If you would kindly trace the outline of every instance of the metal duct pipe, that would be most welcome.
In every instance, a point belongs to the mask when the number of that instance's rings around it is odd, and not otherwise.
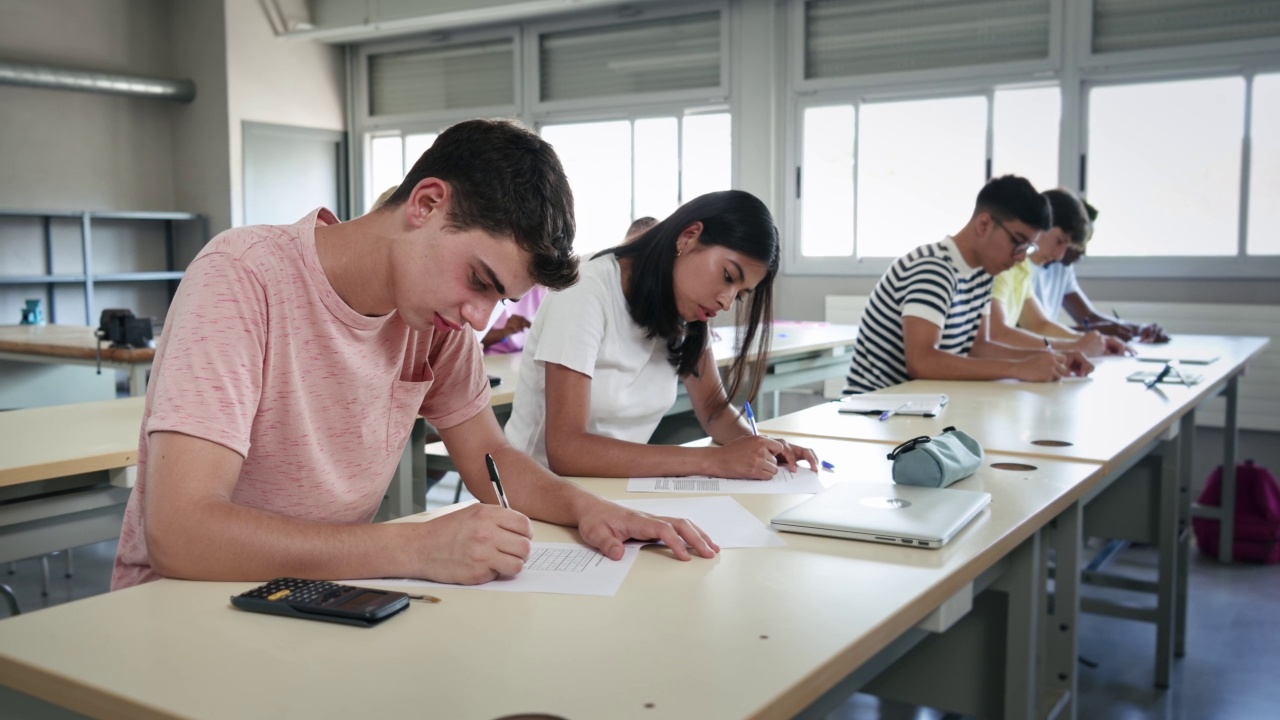
[[[102,73],[4,61],[0,61],[0,83],[30,87],[116,94],[176,101],[185,103],[193,100],[196,92],[195,83],[189,80],[173,80],[127,75]]]

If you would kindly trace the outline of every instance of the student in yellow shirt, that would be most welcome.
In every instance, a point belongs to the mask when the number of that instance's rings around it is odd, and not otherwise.
[[[1039,347],[1047,344],[1055,350],[1076,350],[1088,356],[1133,353],[1124,342],[1092,330],[1081,333],[1061,325],[1049,318],[1034,294],[1034,274],[1038,268],[1061,260],[1071,246],[1084,244],[1090,230],[1090,223],[1083,202],[1069,190],[1058,188],[1042,193],[1052,209],[1053,227],[1040,235],[1035,251],[1024,260],[995,278],[990,323],[992,339],[1019,347]]]

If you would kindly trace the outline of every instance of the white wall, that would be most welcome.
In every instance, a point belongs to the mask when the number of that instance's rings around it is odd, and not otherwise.
[[[345,79],[342,49],[310,40],[276,38],[258,0],[225,0],[226,22],[226,51],[228,75],[227,108],[229,123],[229,153],[231,172],[231,217],[233,225],[243,224],[243,122],[248,121],[333,130],[345,130]]]
[[[178,103],[107,95],[0,85],[0,198],[0,208],[24,208],[174,210],[173,186],[173,147],[169,128]],[[0,57],[9,61],[162,77],[170,76],[169,3],[164,0],[0,0]]]
[[[0,59],[83,70],[194,80],[197,94],[193,103],[0,85],[0,209],[87,209],[197,212],[208,216],[211,235],[239,222],[242,183],[240,128],[243,120],[344,130],[343,50],[310,40],[276,40],[256,0],[0,0]],[[159,225],[95,226],[95,266],[99,271],[160,270],[164,262]],[[39,222],[0,219],[0,274],[38,274],[46,272]],[[168,300],[164,282],[97,285],[97,307],[130,307],[142,314],[164,317]],[[55,272],[79,272],[79,227],[65,220],[54,227]],[[44,295],[44,286],[0,286],[0,323],[17,322],[22,299]],[[56,290],[57,322],[84,322],[82,294],[71,284]],[[179,267],[198,251],[202,238],[193,237],[179,247]]]

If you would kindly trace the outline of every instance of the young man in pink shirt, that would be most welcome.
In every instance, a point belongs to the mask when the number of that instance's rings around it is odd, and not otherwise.
[[[414,577],[469,585],[519,573],[530,551],[531,518],[577,527],[585,542],[617,560],[625,540],[661,538],[679,559],[714,556],[719,548],[686,520],[654,517],[623,508],[564,481],[509,446],[489,406],[489,386],[472,328],[483,327],[498,300],[520,298],[537,283],[557,290],[577,282],[572,197],[562,168],[549,144],[512,123],[478,120],[461,123],[443,132],[381,209],[343,224],[322,207],[291,226],[256,226],[233,229],[215,237],[189,266],[174,302],[155,358],[140,438],[139,479],[127,508],[113,575],[113,589],[164,577],[206,580],[264,580],[283,575],[309,578]],[[418,414],[438,429],[471,493],[484,501],[425,523],[371,524]],[[485,454],[495,457],[513,509],[499,508],[485,468]]]

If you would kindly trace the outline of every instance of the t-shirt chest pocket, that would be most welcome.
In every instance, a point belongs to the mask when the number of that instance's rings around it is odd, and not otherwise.
[[[387,451],[397,451],[402,450],[431,384],[430,382],[413,382],[397,380],[392,383],[386,438],[387,437]]]

